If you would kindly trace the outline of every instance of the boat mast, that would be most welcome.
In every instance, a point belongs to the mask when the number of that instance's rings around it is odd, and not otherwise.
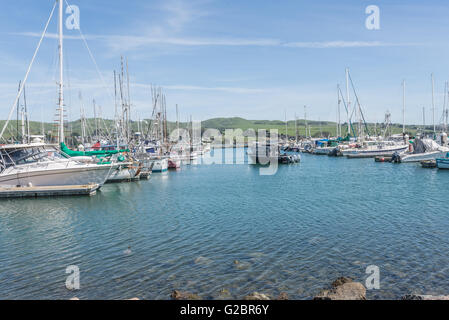
[[[434,94],[434,76],[432,72],[431,76],[432,86],[432,111],[434,134],[434,138],[436,134],[435,111],[435,107]]]
[[[178,104],[176,104],[176,110],[177,126],[177,141],[179,141],[180,132],[179,131],[179,115]]]
[[[59,53],[59,70],[60,74],[59,89],[59,128],[58,137],[59,143],[64,143],[64,135],[63,118],[64,106],[63,83],[63,0],[59,0],[59,47],[58,45]]]
[[[346,68],[346,86],[347,104],[347,117],[348,131],[348,135],[352,134],[351,133],[350,118],[350,104],[351,106],[349,91],[349,68]]]
[[[304,105],[304,114],[305,130],[305,138],[309,137],[308,136],[308,134],[307,127],[308,127],[307,120],[306,105]]]
[[[25,123],[26,127],[26,140],[25,138],[26,143],[30,143],[30,128],[28,112],[27,107],[26,93],[26,89],[24,85],[23,89],[24,101]]]
[[[340,107],[341,103],[340,94],[340,88],[338,84],[337,85],[337,98],[338,102],[337,113],[337,137],[341,137],[342,132],[341,131],[341,120]]]
[[[403,91],[403,109],[402,111],[403,115],[403,135],[405,135],[405,81],[404,79],[402,83]]]
[[[295,133],[296,137],[295,142],[299,141],[298,140],[298,135],[297,120],[297,116],[295,112]]]
[[[285,112],[285,128],[286,132],[285,130],[286,143],[288,143],[288,125],[286,113],[286,109]]]

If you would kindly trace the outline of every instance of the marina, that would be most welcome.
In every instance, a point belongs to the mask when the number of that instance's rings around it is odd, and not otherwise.
[[[0,53],[5,82],[1,84],[0,165],[0,300],[407,300],[422,299],[449,300],[449,227],[447,195],[449,174],[449,80],[444,81],[446,59],[427,58],[425,66],[414,66],[425,50],[406,49],[415,41],[400,42],[376,32],[382,40],[316,41],[327,38],[313,32],[298,41],[295,34],[277,34],[272,13],[285,8],[267,3],[251,6],[183,1],[114,3],[85,5],[82,16],[79,6],[63,0],[49,0],[33,6],[33,19],[18,21],[17,8],[7,7],[15,19],[5,19],[4,47]],[[329,2],[330,15],[319,21],[334,35],[361,35],[381,27],[369,23],[379,15],[379,8],[371,4],[364,12],[371,15],[361,30],[342,22],[332,26],[327,22],[348,17]],[[283,13],[285,25],[302,30],[293,11]],[[255,23],[260,20],[258,29],[237,32],[234,25]],[[388,53],[392,45],[397,50],[383,66],[378,59]],[[187,307],[182,312],[193,315],[203,310]],[[294,1],[287,6],[304,9]],[[196,21],[214,25],[210,30]],[[256,10],[266,10],[265,14],[257,17]],[[356,10],[348,4],[343,10]],[[341,26],[346,32],[334,33]]]

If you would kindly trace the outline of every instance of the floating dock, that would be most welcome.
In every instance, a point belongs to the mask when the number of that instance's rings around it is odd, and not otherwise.
[[[25,187],[0,187],[0,198],[14,198],[37,197],[61,196],[78,195],[85,195],[90,196],[95,195],[97,190],[100,188],[100,184],[90,184],[88,185],[78,185],[56,186],[47,186]]]

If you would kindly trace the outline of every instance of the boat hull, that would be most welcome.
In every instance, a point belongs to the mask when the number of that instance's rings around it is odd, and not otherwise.
[[[438,169],[444,169],[449,170],[449,158],[445,159],[436,159],[436,161]]]
[[[377,156],[391,156],[396,153],[402,153],[404,152],[409,148],[406,146],[402,147],[389,149],[367,150],[346,150],[342,151],[342,154],[348,158],[373,158]]]
[[[26,169],[20,170],[20,168],[11,173],[1,174],[0,177],[0,185],[5,186],[55,186],[78,185],[99,184],[100,186],[104,184],[112,170],[112,165],[93,165],[86,167],[72,167],[52,169]]]
[[[153,164],[152,172],[163,172],[168,170],[168,159],[153,159],[155,160],[150,160]]]
[[[430,152],[426,153],[416,154],[405,155],[401,156],[401,162],[406,163],[413,162],[417,162],[429,160],[434,160],[438,158],[442,158],[446,156],[447,152],[448,151],[436,151],[434,152]]]
[[[115,170],[111,171],[111,172],[107,180],[108,184],[110,182],[115,182],[130,181],[139,179],[141,171],[139,167],[130,165],[119,165]]]

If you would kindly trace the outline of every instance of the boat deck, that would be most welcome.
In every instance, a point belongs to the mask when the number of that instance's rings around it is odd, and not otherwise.
[[[0,187],[0,198],[13,198],[36,197],[62,196],[77,195],[86,195],[90,196],[95,195],[97,190],[100,188],[100,184],[91,184],[87,185],[71,185],[63,186],[23,187]]]

